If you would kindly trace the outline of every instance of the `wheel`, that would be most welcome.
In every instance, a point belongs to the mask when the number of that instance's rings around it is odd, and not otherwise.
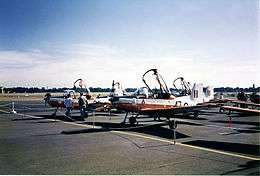
[[[133,125],[138,121],[136,121],[136,117],[133,117],[133,116],[129,118],[129,122],[132,126]]]
[[[51,116],[52,118],[56,118],[56,113],[55,112],[51,114]]]
[[[219,111],[220,113],[224,113],[225,112],[224,108],[220,107]]]
[[[199,114],[199,112],[198,111],[194,111],[194,118],[198,118]]]
[[[158,121],[161,121],[159,114],[156,113],[154,116],[154,120],[155,122],[158,118]]]

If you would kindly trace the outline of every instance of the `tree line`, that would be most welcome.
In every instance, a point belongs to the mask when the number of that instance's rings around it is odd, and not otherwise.
[[[4,88],[4,92],[7,93],[43,93],[48,92],[52,93],[57,92],[64,92],[64,90],[71,89],[66,87],[60,88],[49,88],[41,87],[43,88],[33,87],[12,87],[10,88]],[[245,88],[235,87],[237,88],[227,87],[221,87],[217,88],[214,88],[214,92],[242,92],[240,91],[247,92],[260,92],[260,87],[254,88],[253,87]],[[92,92],[111,92],[111,88],[90,87],[89,90]],[[137,90],[137,88],[126,88],[125,90],[128,92],[133,92]],[[171,91],[174,89],[170,89]]]

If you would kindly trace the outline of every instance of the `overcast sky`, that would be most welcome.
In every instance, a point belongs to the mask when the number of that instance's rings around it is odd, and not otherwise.
[[[214,86],[250,87],[254,83],[260,87],[259,28],[259,1],[253,0],[121,0],[0,0],[0,86],[53,87],[71,87],[73,82],[78,78],[82,78],[86,80],[88,86],[110,87],[113,79],[122,83],[124,87],[136,87],[143,86],[141,78],[143,73],[150,68],[158,68],[170,87],[172,86],[172,82],[176,77],[183,76],[190,82],[200,82]]]

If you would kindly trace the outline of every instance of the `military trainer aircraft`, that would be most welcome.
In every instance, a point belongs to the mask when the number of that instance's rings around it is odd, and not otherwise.
[[[142,91],[143,95],[141,94],[135,97],[121,97],[112,100],[114,106],[118,109],[126,111],[126,114],[123,123],[125,123],[129,113],[132,113],[132,115],[129,119],[129,123],[132,124],[137,123],[136,118],[140,115],[149,115],[159,119],[161,116],[165,117],[169,120],[174,114],[181,113],[192,112],[194,113],[194,117],[198,117],[198,111],[211,105],[207,103],[214,98],[214,93],[213,88],[209,86],[204,89],[202,84],[194,84],[192,88],[191,88],[190,84],[185,81],[182,77],[175,79],[173,84],[175,89],[175,93],[171,93],[168,88],[164,80],[160,74],[159,74],[157,69],[150,69],[144,73],[142,79],[145,85],[146,85],[147,91]],[[159,88],[152,88],[147,84],[146,76],[151,73],[154,78],[159,86]],[[181,88],[177,88],[176,83],[179,80],[181,84]]]
[[[87,109],[88,110],[100,110],[105,108],[111,104],[111,103],[109,100],[101,98],[94,98],[90,95],[90,91],[86,86],[85,81],[81,79],[77,79],[74,83],[72,89],[65,90],[63,95],[59,96],[51,96],[50,92],[46,94],[44,100],[45,100],[45,104],[49,104],[51,107],[55,107],[56,109],[52,115],[52,116],[56,116],[56,115],[58,108],[65,108],[64,101],[68,94],[70,94],[73,100],[73,109],[79,110],[79,106],[78,101],[76,93],[79,92],[81,92],[86,96],[88,104]],[[79,84],[78,85],[78,86],[75,85]]]

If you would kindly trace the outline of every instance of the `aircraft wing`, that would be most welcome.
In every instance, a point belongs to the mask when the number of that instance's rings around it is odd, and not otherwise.
[[[161,107],[145,108],[141,108],[139,111],[139,113],[144,114],[156,114],[160,116],[168,116],[168,117],[175,114],[181,113],[185,113],[197,111],[213,107],[218,107],[214,104],[211,104],[207,103],[209,104],[204,104],[193,106],[184,106],[176,107],[178,106],[166,107]]]
[[[238,100],[234,100],[229,102],[232,103],[239,105],[246,105],[256,107],[258,107],[259,109],[260,105],[260,104],[258,104],[250,102],[242,101]]]
[[[238,112],[247,113],[253,114],[260,115],[260,110],[259,109],[255,109],[243,108],[231,106],[222,106],[221,108],[228,111],[234,111]]]

